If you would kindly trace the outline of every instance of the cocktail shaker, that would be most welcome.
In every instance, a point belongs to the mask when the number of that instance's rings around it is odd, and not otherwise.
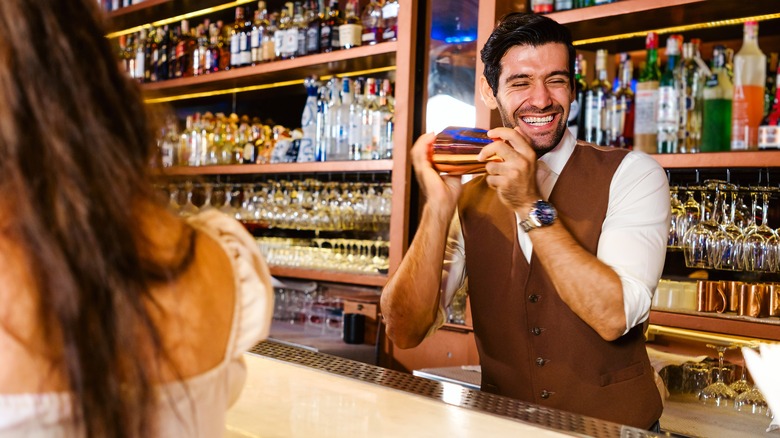
[[[440,172],[452,175],[458,175],[484,173],[486,161],[479,161],[477,157],[483,147],[495,141],[487,136],[487,131],[482,129],[450,126],[446,128],[437,135],[432,149],[432,161],[434,168]],[[496,155],[487,160],[500,160]]]

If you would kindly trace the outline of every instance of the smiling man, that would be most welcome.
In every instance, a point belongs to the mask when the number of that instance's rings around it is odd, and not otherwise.
[[[445,310],[456,291],[467,287],[482,370],[482,390],[546,406],[642,428],[657,429],[662,406],[644,344],[643,327],[664,262],[669,216],[668,184],[662,168],[646,154],[579,143],[565,127],[573,95],[574,48],[569,30],[552,20],[540,15],[514,13],[503,17],[480,53],[485,66],[480,88],[483,102],[500,113],[503,125],[487,132],[495,141],[484,148],[479,158],[500,157],[486,164],[486,173],[463,185],[459,177],[438,174],[429,161],[434,134],[420,136],[411,151],[414,170],[426,201],[416,235],[400,266],[383,289],[381,307],[389,338],[400,348],[413,348],[445,322]]]

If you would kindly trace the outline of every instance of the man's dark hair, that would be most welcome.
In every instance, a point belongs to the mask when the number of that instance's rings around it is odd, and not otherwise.
[[[569,29],[553,20],[542,15],[536,14],[515,12],[503,16],[485,44],[481,51],[481,59],[484,64],[484,75],[495,96],[497,95],[498,83],[501,72],[501,60],[507,51],[515,46],[522,45],[539,46],[550,43],[561,43],[567,47],[569,56],[568,63],[571,85],[574,86],[574,62],[576,54]]]

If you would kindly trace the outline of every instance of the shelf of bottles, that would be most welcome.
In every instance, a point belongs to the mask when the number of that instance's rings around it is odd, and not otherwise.
[[[759,48],[758,21],[747,20],[742,27],[744,32],[741,46],[733,41],[729,41],[737,50],[718,42],[711,46],[711,57],[709,63],[703,59],[701,39],[695,37],[683,42],[683,35],[674,33],[666,37],[665,64],[661,69],[659,50],[659,33],[652,31],[644,33],[646,51],[639,57],[633,52],[621,52],[614,57],[617,73],[611,81],[609,72],[610,56],[606,49],[596,49],[593,81],[586,81],[588,61],[585,51],[578,53],[575,63],[576,102],[570,116],[570,127],[579,139],[599,145],[633,149],[657,155],[657,160],[666,168],[731,167],[780,167],[780,99],[777,92],[778,45]],[[764,17],[767,29],[772,20],[780,19],[780,13],[776,18]],[[638,76],[634,68],[636,60],[642,63]]]

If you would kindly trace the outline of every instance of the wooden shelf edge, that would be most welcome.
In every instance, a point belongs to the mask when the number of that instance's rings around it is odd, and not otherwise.
[[[393,167],[393,160],[359,160],[355,161],[334,161],[299,163],[260,164],[244,165],[225,165],[203,166],[178,166],[165,168],[157,170],[155,174],[163,176],[186,176],[209,175],[237,175],[260,174],[307,173],[315,174],[320,173],[347,172],[372,172],[391,171]]]
[[[390,41],[372,45],[356,47],[351,49],[334,51],[327,53],[313,54],[291,59],[274,61],[251,66],[242,67],[208,74],[141,84],[141,88],[152,97],[159,93],[166,94],[173,90],[178,90],[200,85],[227,84],[237,80],[260,76],[273,73],[287,72],[297,69],[303,69],[330,63],[350,60],[392,53],[397,51],[397,41]]]
[[[384,286],[387,281],[387,276],[379,274],[359,274],[343,272],[303,269],[284,267],[270,267],[271,274],[275,276],[282,277],[305,279],[310,280],[352,284],[368,286]]]
[[[706,153],[690,154],[655,154],[651,156],[663,167],[669,169],[676,168],[680,169],[687,168],[738,168],[755,167],[760,168],[780,166],[780,151],[770,150],[764,151],[715,152]]]
[[[763,324],[759,322],[744,321],[721,318],[716,316],[694,315],[685,314],[655,310],[651,310],[649,320],[650,324],[716,333],[726,334],[761,339],[780,341],[780,326],[772,324]]]
[[[643,12],[691,4],[694,3],[699,3],[706,0],[667,0],[662,2],[657,0],[626,0],[606,4],[551,13],[547,16],[562,24],[565,24],[626,14]]]

